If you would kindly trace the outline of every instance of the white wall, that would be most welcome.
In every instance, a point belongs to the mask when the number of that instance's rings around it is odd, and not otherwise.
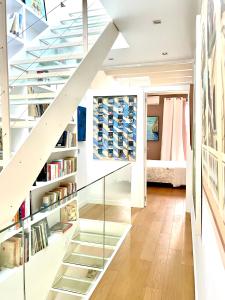
[[[137,138],[136,161],[132,163],[132,176],[131,174],[132,190],[131,192],[132,196],[131,202],[133,207],[144,207],[144,195],[145,191],[144,172],[144,146],[145,144],[143,139],[144,125],[144,120],[143,116],[144,110],[144,95],[143,90],[121,89],[115,84],[114,89],[89,90],[80,105],[87,107],[87,133],[86,142],[80,142],[79,145],[78,168],[78,188],[83,186],[105,175],[110,172],[115,170],[129,163],[128,161],[123,162],[119,161],[93,160],[93,96],[102,95],[100,96],[115,95],[138,95],[137,112]],[[113,81],[111,81],[107,78],[107,87],[112,86]],[[99,82],[98,80],[98,87],[100,87]]]
[[[225,300],[225,270],[223,260],[222,262],[221,249],[222,245],[220,243],[219,238],[217,234],[214,222],[208,203],[204,195],[203,195],[202,218],[202,236],[197,235],[195,227],[194,216],[194,211],[192,208],[192,226],[193,248],[195,271],[195,280],[196,300]]]

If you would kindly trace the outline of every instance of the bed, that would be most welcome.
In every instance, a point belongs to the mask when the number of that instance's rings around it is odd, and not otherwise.
[[[174,188],[182,185],[186,185],[186,162],[184,161],[171,161],[151,160],[147,160],[147,182],[165,183],[172,184]]]

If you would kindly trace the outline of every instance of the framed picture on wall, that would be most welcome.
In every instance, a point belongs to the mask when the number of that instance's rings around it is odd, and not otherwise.
[[[45,0],[24,0],[25,4],[33,10],[31,11],[34,11],[40,18],[44,17],[47,21],[46,7],[45,4]]]
[[[159,141],[159,117],[157,116],[150,116],[148,117],[147,118],[147,140],[150,141]]]

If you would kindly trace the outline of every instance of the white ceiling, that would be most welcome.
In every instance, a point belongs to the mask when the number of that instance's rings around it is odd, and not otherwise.
[[[107,69],[111,66],[116,66],[151,63],[171,61],[175,61],[188,60],[194,58],[195,38],[195,17],[197,10],[199,0],[112,0],[101,0],[101,1],[107,12],[111,17],[116,25],[127,41],[130,47],[126,49],[111,50],[106,60],[104,64]],[[153,25],[152,21],[156,19],[162,19],[162,25]],[[168,56],[161,56],[164,51],[168,52]],[[108,58],[114,58],[114,60],[109,60]]]

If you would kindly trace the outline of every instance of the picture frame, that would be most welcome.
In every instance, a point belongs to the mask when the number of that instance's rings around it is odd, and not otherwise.
[[[159,141],[159,117],[157,116],[148,116],[147,119],[147,140],[150,141]]]

